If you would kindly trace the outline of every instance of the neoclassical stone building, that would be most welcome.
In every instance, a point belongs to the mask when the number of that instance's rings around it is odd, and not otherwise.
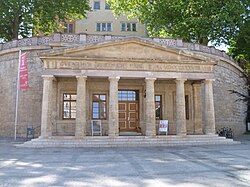
[[[126,37],[78,34],[55,34],[48,37],[36,37],[15,41],[0,45],[0,74],[1,82],[0,91],[1,97],[0,136],[14,136],[14,121],[16,81],[18,58],[18,50],[21,49],[27,53],[29,76],[29,89],[20,93],[17,137],[25,137],[27,127],[34,127],[37,137],[48,138],[55,136],[75,136],[75,138],[83,138],[91,135],[91,126],[92,120],[101,120],[103,129],[102,130],[103,135],[113,138],[124,134],[148,136],[153,137],[159,134],[159,120],[169,120],[169,135],[188,135],[215,134],[217,128],[228,127],[232,128],[235,134],[242,134],[245,130],[246,104],[238,101],[236,96],[228,91],[236,89],[242,93],[247,93],[242,69],[223,52],[219,51],[214,48],[191,43],[186,43],[179,39]]]

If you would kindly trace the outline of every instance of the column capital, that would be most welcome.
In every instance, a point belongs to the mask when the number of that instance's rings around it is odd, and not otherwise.
[[[119,81],[120,77],[108,77],[109,81]]]
[[[150,78],[146,77],[145,80],[146,82],[153,81],[153,82],[157,80],[157,78]]]
[[[79,80],[87,80],[87,76],[76,76],[76,79]]]
[[[177,78],[174,80],[176,83],[183,82],[183,84],[186,80],[187,82],[187,79]]]
[[[42,75],[42,78],[45,80],[50,80],[48,79],[56,80],[54,76],[55,75]]]
[[[215,81],[215,79],[206,79],[202,81],[205,83],[211,83]]]

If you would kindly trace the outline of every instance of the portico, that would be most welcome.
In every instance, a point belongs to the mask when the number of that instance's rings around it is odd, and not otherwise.
[[[90,130],[91,120],[96,119],[101,120],[104,128],[104,134],[112,138],[118,137],[122,128],[121,118],[126,119],[132,130],[140,130],[143,136],[155,137],[158,133],[158,128],[159,120],[164,119],[169,120],[169,133],[174,135],[183,136],[190,134],[215,134],[215,121],[213,99],[213,66],[217,63],[212,59],[175,48],[166,47],[151,41],[135,38],[126,38],[121,40],[107,41],[94,44],[66,48],[58,50],[51,50],[41,53],[40,57],[43,61],[45,70],[43,74],[44,85],[43,94],[42,117],[42,125],[41,138],[48,138],[54,136],[63,135],[67,134],[79,139],[83,138],[90,135]],[[126,103],[138,103],[135,105],[123,105],[132,110],[121,111],[119,95],[120,91],[127,91],[129,96],[122,102],[131,101]],[[156,113],[156,102],[160,112]],[[131,120],[137,120],[134,124]],[[159,101],[155,101],[158,97]]]

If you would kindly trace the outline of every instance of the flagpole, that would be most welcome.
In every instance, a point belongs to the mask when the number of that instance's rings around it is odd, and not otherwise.
[[[16,102],[15,119],[14,130],[15,128],[14,133],[14,140],[16,140],[17,132],[17,128],[18,116],[18,112],[19,96],[19,88],[20,84],[19,86],[20,78],[20,68],[21,52],[21,48],[19,51],[18,69],[17,80],[17,84],[16,88],[17,86],[16,97]]]

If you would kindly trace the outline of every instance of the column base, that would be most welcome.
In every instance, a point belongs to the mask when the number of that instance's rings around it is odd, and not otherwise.
[[[187,133],[177,133],[179,134],[175,134],[178,136],[187,136]]]

